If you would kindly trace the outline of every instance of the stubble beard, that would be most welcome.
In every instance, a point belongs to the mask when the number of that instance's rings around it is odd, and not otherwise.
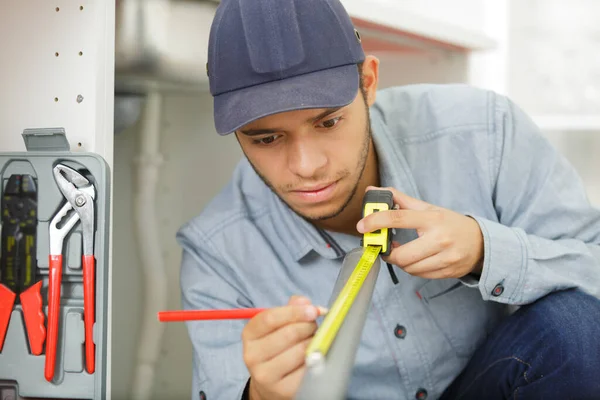
[[[355,197],[357,191],[365,170],[370,148],[372,137],[372,130],[369,109],[365,103],[367,116],[367,124],[365,128],[365,136],[359,157],[357,168],[360,171],[353,185],[352,189],[349,193],[344,203],[336,210],[330,213],[316,216],[314,215],[308,215],[296,209],[283,198],[280,193],[257,169],[250,160],[246,157],[255,172],[260,178],[282,202],[302,218],[310,222],[323,221],[337,217],[345,210]],[[345,170],[339,174],[339,178],[349,175],[349,171]]]

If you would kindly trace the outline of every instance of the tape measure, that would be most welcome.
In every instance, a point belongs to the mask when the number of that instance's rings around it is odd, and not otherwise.
[[[383,228],[373,232],[365,233],[361,242],[364,251],[355,268],[340,292],[308,347],[306,353],[306,365],[312,367],[322,363],[334,340],[345,318],[378,256],[387,255],[391,252],[391,229]],[[386,190],[371,190],[366,193],[363,202],[363,217],[374,212],[389,210],[393,208],[393,194]]]

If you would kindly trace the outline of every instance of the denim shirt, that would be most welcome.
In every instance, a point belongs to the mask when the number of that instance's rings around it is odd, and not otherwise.
[[[380,270],[349,385],[347,398],[371,400],[414,399],[417,391],[426,391],[428,400],[437,398],[469,362],[470,356],[512,306],[526,304],[556,290],[575,287],[600,296],[600,212],[589,204],[581,179],[567,160],[550,145],[529,117],[510,100],[492,92],[463,85],[428,85],[422,84],[380,90],[370,112],[382,186],[389,186],[430,203],[474,217],[480,226],[484,241],[484,262],[481,277],[467,276],[460,279],[428,280],[413,276],[394,266],[398,280],[395,284],[384,264]],[[199,215],[182,226],[176,237],[183,250],[180,279],[183,309],[204,309],[282,306],[295,294],[307,295],[316,305],[327,305],[346,252],[360,245],[358,237],[319,230],[295,214],[272,193],[243,158],[229,183]],[[242,354],[241,333],[246,320],[198,321],[186,323],[193,348],[193,376],[192,399],[240,399],[249,376]],[[394,240],[405,243],[418,237],[412,230],[396,230]]]

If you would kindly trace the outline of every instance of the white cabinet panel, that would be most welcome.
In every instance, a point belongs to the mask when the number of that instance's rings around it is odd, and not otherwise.
[[[600,3],[596,0],[576,0],[568,2],[561,0],[512,0],[511,5],[510,48],[510,93],[529,112],[536,115],[598,115],[600,111],[600,35]]]

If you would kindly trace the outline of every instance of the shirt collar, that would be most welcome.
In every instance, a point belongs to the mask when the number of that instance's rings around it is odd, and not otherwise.
[[[274,217],[275,217],[274,226],[279,236],[284,242],[293,258],[298,261],[312,251],[316,252],[321,256],[330,259],[336,259],[339,255],[334,246],[330,245],[316,227],[300,216],[281,200],[276,194],[271,195],[273,209],[275,210]]]

